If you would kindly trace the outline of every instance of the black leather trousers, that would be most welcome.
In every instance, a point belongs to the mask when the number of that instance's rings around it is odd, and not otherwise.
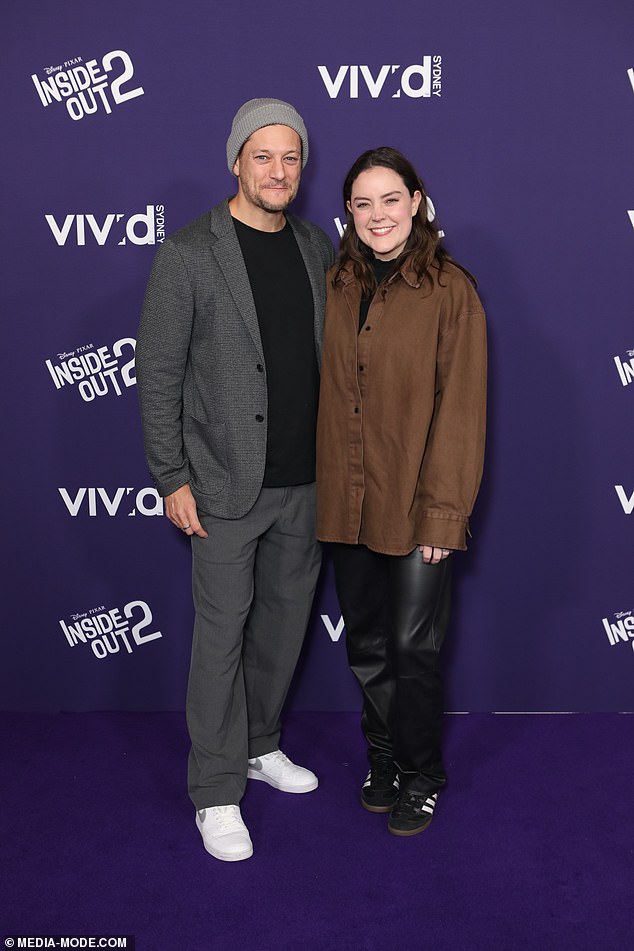
[[[332,544],[331,549],[335,570],[336,588],[346,627],[348,660],[363,693],[362,729],[368,744],[370,759],[387,754],[393,758],[401,774],[401,786],[425,793],[438,789],[446,783],[441,754],[440,743],[444,696],[439,654],[448,624],[451,580],[451,555],[435,566],[424,563],[418,548],[405,557],[377,554],[361,545]]]

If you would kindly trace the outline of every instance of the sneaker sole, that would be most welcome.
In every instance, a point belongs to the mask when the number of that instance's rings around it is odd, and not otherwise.
[[[361,796],[360,802],[364,809],[372,813],[379,814],[383,814],[391,812],[393,807],[394,803],[387,805],[382,806],[378,805],[374,805],[368,804]]]
[[[247,778],[264,782],[276,789],[280,791],[297,794],[306,793],[315,790],[318,786],[318,779],[316,778],[312,781],[302,786],[297,786],[291,787],[280,784],[258,771],[253,770],[249,767],[247,771]]]
[[[408,830],[397,829],[388,824],[388,830],[391,834],[402,837],[407,837],[415,835],[420,833],[428,829],[431,822],[421,826],[414,829]]]
[[[227,862],[235,862],[245,860],[249,858],[253,855],[253,847],[238,853],[224,853],[218,850],[214,850],[203,842],[206,851],[216,859]]]
[[[253,854],[253,848],[252,843],[239,852],[233,852],[227,853],[212,847],[205,841],[198,818],[196,818],[196,826],[200,832],[204,847],[207,853],[219,860],[228,862],[241,861],[250,858]]]

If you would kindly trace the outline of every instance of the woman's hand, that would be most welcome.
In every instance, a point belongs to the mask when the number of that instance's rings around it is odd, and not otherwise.
[[[419,545],[419,550],[422,555],[424,563],[436,565],[442,560],[448,557],[453,551],[449,549],[424,545]]]

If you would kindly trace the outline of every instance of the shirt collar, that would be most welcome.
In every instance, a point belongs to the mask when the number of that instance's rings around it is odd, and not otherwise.
[[[412,259],[410,255],[401,266],[388,280],[388,284],[392,283],[399,275],[405,280],[407,284],[413,288],[419,288],[423,282],[418,276],[412,265]],[[353,283],[355,279],[352,264],[349,260],[341,272],[341,280],[346,285]]]

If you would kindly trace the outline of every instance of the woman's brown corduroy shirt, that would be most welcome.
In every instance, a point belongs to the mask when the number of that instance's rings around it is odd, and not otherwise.
[[[422,283],[407,263],[377,289],[362,330],[358,332],[361,291],[349,265],[334,288],[329,274],[317,439],[317,535],[323,541],[362,544],[375,551],[395,555],[409,554],[418,544],[465,550],[468,522],[481,480],[484,450],[486,394],[486,337],[484,311],[471,282],[459,268],[447,262],[440,275],[435,265]]]

